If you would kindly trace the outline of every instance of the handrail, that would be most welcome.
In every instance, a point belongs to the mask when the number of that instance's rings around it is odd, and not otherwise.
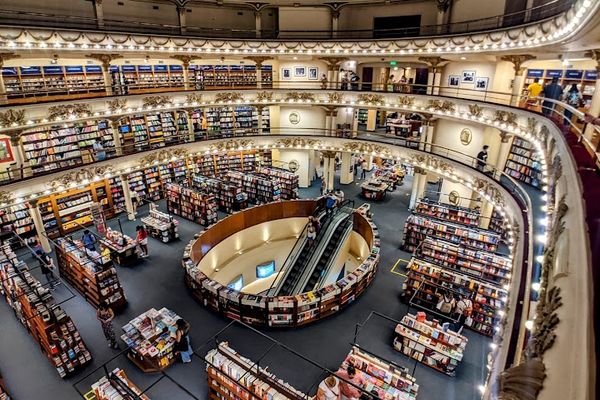
[[[440,36],[493,30],[529,24],[548,19],[566,11],[574,4],[576,0],[553,0],[544,4],[519,11],[488,17],[465,21],[442,24],[386,29],[338,30],[320,30],[238,29],[228,27],[212,28],[189,26],[182,27],[178,25],[105,18],[101,19],[86,16],[55,14],[28,11],[6,10],[0,11],[0,24],[23,27],[55,27],[104,32],[127,33],[144,33],[207,38],[251,38],[272,39],[379,39],[420,37],[429,36]]]

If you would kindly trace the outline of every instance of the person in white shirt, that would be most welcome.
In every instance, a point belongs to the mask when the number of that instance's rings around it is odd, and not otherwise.
[[[316,399],[319,400],[339,400],[340,398],[339,381],[335,376],[331,375],[321,382],[318,388]]]
[[[461,333],[465,323],[465,320],[470,317],[473,309],[473,304],[472,300],[468,297],[461,297],[456,304],[455,309],[456,316],[457,321],[456,332],[460,334]]]

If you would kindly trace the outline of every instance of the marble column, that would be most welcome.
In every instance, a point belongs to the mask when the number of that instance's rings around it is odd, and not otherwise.
[[[479,227],[484,229],[488,229],[490,224],[491,218],[493,214],[494,207],[492,203],[482,198],[480,213],[481,217],[480,220]]]
[[[123,148],[121,140],[121,136],[119,130],[119,126],[118,119],[111,119],[110,121],[113,139],[116,155],[119,156],[123,155]]]
[[[39,208],[38,200],[32,200],[28,202],[28,207],[29,213],[33,221],[37,234],[38,239],[43,249],[46,253],[50,253],[52,250],[48,239],[46,233],[40,209]]]
[[[132,221],[135,220],[136,215],[136,211],[134,208],[131,195],[131,191],[128,179],[126,175],[122,175],[120,176],[123,192],[123,194],[128,220]]]
[[[437,9],[436,22],[437,28],[436,33],[441,34],[448,33],[448,29],[445,25],[449,22],[451,12],[452,0],[437,0]],[[426,32],[425,34],[429,34],[433,33]]]
[[[343,62],[347,60],[346,58],[342,57],[323,57],[319,59],[325,61],[328,65],[328,69],[327,78],[329,83],[328,88],[334,90],[339,88],[339,70],[340,66]]]
[[[352,154],[348,152],[341,152],[341,161],[340,184],[351,184],[354,180],[354,171],[351,169],[354,167],[352,158]]]
[[[439,87],[441,83],[442,64],[444,64],[450,60],[435,56],[425,56],[423,57],[419,57],[418,60],[423,62],[428,65],[428,76],[427,89],[426,93],[435,95],[439,94]]]
[[[435,133],[435,129],[437,120],[430,117],[422,120],[424,131],[421,138],[420,145],[420,149],[427,152],[431,152]]]
[[[262,15],[260,10],[256,10],[254,11],[255,21],[255,32],[256,38],[260,38],[262,35]]]
[[[13,132],[9,132],[11,146],[12,148],[14,160],[14,165],[11,170],[11,177],[20,179],[27,176],[31,176],[31,172],[29,169],[25,170],[24,167],[26,167],[27,161],[21,142],[21,135],[22,131],[17,131]]]
[[[500,178],[502,172],[503,172],[510,152],[512,140],[512,136],[505,132],[500,131],[500,135],[501,139],[500,146],[498,152],[497,157],[495,161],[494,166],[496,170],[495,174],[495,178],[498,179]]]
[[[526,62],[536,58],[537,57],[527,54],[522,54],[520,55],[514,55],[504,56],[500,58],[502,61],[506,61],[512,63],[515,73],[513,80],[513,84],[510,102],[510,105],[514,106],[518,106],[520,102],[523,83],[524,79],[525,69],[522,64]]]
[[[419,167],[414,167],[414,171],[413,180],[411,191],[411,195],[409,203],[409,209],[413,210],[415,206],[417,201],[423,197],[425,191],[427,180],[427,172],[423,169]]]
[[[177,9],[179,20],[180,32],[182,35],[186,33],[187,29],[186,22],[186,10],[185,6],[183,7],[177,7]]]
[[[265,62],[269,60],[271,60],[271,58],[263,56],[251,56],[249,57],[245,57],[245,59],[251,61],[255,63],[256,71],[256,84],[258,89],[262,88],[262,68]]]
[[[86,56],[86,57],[94,59],[100,62],[102,66],[103,77],[104,81],[105,91],[108,96],[113,95],[113,92],[111,82],[112,82],[110,74],[110,62],[116,59],[124,57],[119,54],[91,54]]]
[[[260,135],[264,134],[263,133],[263,117],[262,113],[264,108],[264,106],[260,105],[255,106],[255,107],[258,114],[257,122],[258,126],[257,133]]]
[[[335,151],[322,151],[323,156],[324,160],[323,171],[323,178],[325,182],[325,188],[327,191],[331,191],[334,189],[335,177]]]
[[[93,0],[94,6],[94,11],[97,24],[98,29],[103,29],[105,25],[104,22],[103,4],[102,0]]]
[[[339,29],[339,18],[340,14],[339,10],[333,9],[331,11],[331,33],[332,31],[331,37],[335,38],[336,37],[338,36],[337,33]]]

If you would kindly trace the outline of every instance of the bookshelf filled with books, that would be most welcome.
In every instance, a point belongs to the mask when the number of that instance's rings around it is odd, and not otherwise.
[[[541,186],[543,177],[542,167],[533,144],[521,138],[514,138],[511,147],[505,167],[505,172],[512,177],[538,188]]]
[[[165,188],[166,190],[167,208],[169,212],[205,226],[208,226],[216,222],[218,217],[217,212],[218,206],[214,195],[210,194],[205,194],[184,186],[172,183],[168,183]]]
[[[1,292],[7,302],[13,309],[16,317],[25,327],[34,340],[38,343],[41,350],[58,373],[61,378],[66,378],[81,370],[91,361],[92,357],[88,349],[74,323],[52,296],[50,289],[43,286],[29,271],[28,267],[24,262],[19,260],[9,246],[5,245],[0,250],[0,284],[2,288]]]
[[[423,198],[418,201],[415,206],[414,213],[428,217],[430,217],[450,222],[453,222],[469,226],[478,227],[480,222],[480,212],[466,207],[462,207],[435,201]]]
[[[456,369],[462,360],[468,339],[462,335],[449,329],[449,323],[440,324],[437,320],[427,320],[425,312],[419,312],[405,315],[395,329],[394,348],[405,355],[449,376],[455,376]]]
[[[175,240],[179,238],[178,227],[178,221],[168,214],[158,210],[156,204],[151,204],[150,207],[148,216],[141,218],[141,221],[145,226],[149,234],[153,237],[165,243]]]
[[[81,241],[64,238],[59,238],[55,247],[59,269],[63,278],[72,286],[91,304],[96,308],[103,302],[109,305],[116,314],[127,306],[126,298],[110,255],[104,256],[97,252],[86,249]]]
[[[194,157],[195,171],[206,176],[223,176],[229,171],[235,171],[254,172],[258,166],[271,166],[272,162],[272,155],[270,150],[240,150],[214,154],[206,154]]]
[[[238,186],[217,178],[211,178],[198,174],[194,174],[192,177],[192,186],[197,190],[201,192],[214,195],[220,210],[229,213],[231,213],[245,209],[248,205],[248,195]]]
[[[276,178],[279,182],[281,193],[281,198],[287,200],[298,198],[299,179],[298,175],[285,169],[273,167],[264,167],[260,166],[256,168],[256,173]]]
[[[256,66],[250,65],[190,65],[190,80],[195,86],[196,90],[217,90],[231,88],[252,88],[257,86],[257,75]],[[273,74],[271,65],[266,65],[261,68],[262,87],[267,88],[272,87]]]
[[[2,241],[8,241],[13,248],[20,248],[25,244],[17,237],[13,235],[13,233],[19,235],[27,243],[31,244],[35,243],[36,230],[27,205],[23,203],[4,208],[0,210],[0,232],[2,233],[2,237],[8,238]]]
[[[495,324],[499,322],[500,318],[499,311],[504,309],[507,301],[508,292],[504,287],[494,283],[480,280],[476,277],[469,275],[413,257],[410,261],[407,270],[407,278],[404,285],[404,300],[418,305],[422,308],[434,312],[440,312],[437,308],[439,300],[444,293],[450,293],[454,296],[471,300],[473,305],[470,318],[465,319],[465,326],[473,330],[492,337]]]
[[[116,367],[115,369],[99,380],[92,384],[91,388],[96,400],[151,400],[147,395],[143,394],[142,390],[128,377],[124,370]]]

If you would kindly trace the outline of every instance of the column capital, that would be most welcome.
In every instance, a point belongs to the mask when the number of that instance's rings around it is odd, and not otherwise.
[[[437,122],[438,119],[433,116],[432,114],[431,114],[424,113],[420,114],[423,118],[422,122],[424,126],[435,126]]]
[[[93,0],[94,4],[100,6],[102,5],[103,1],[104,0]]]
[[[111,61],[115,60],[116,59],[122,58],[124,57],[120,54],[115,53],[109,54],[103,54],[93,53],[85,56],[88,58],[91,58],[101,62],[102,64],[103,69],[107,72],[110,66]]]
[[[262,67],[264,62],[274,59],[272,57],[264,56],[248,56],[243,59],[251,61],[255,63],[257,69],[263,68]]]
[[[254,11],[255,15],[258,13],[267,6],[269,5],[269,3],[257,2],[246,2],[246,5],[250,6]]]
[[[423,56],[418,58],[419,61],[426,63],[429,67],[435,69],[443,66],[440,64],[450,61],[450,60],[437,56]]]
[[[425,169],[421,167],[416,167],[415,165],[414,170],[414,172],[415,174],[426,175],[427,173]]]
[[[174,55],[170,57],[170,58],[181,61],[185,69],[189,67],[191,61],[192,61],[200,59],[202,58],[197,56],[181,55]]]
[[[20,57],[21,56],[14,53],[8,52],[0,52],[0,67],[2,67],[3,66],[5,61],[7,61],[11,59],[15,59]]]
[[[511,62],[515,71],[515,75],[522,75],[524,71],[522,64],[528,61],[535,59],[536,57],[532,55],[528,54],[523,54],[519,55],[513,55],[503,56],[499,58],[503,61]]]
[[[346,57],[320,57],[319,60],[321,60],[327,63],[328,65],[328,70],[330,71],[334,71],[339,69],[340,65],[344,62],[348,60]]]
[[[36,208],[38,205],[39,199],[35,198],[36,199],[31,199],[27,201],[27,202],[31,209],[32,208]]]
[[[322,106],[325,110],[326,112],[326,116],[337,116],[338,111],[338,107],[334,106]]]
[[[502,143],[509,143],[510,139],[512,138],[512,135],[505,131],[500,131],[501,144]]]
[[[334,151],[326,150],[322,150],[321,152],[323,156],[323,157],[328,158],[335,158],[336,154],[336,152]]]
[[[447,12],[452,2],[452,0],[436,0],[438,12],[444,13]]]
[[[600,49],[592,49],[594,50],[589,50],[585,55],[592,58],[592,59],[596,61],[596,70],[599,74],[600,72]]]

